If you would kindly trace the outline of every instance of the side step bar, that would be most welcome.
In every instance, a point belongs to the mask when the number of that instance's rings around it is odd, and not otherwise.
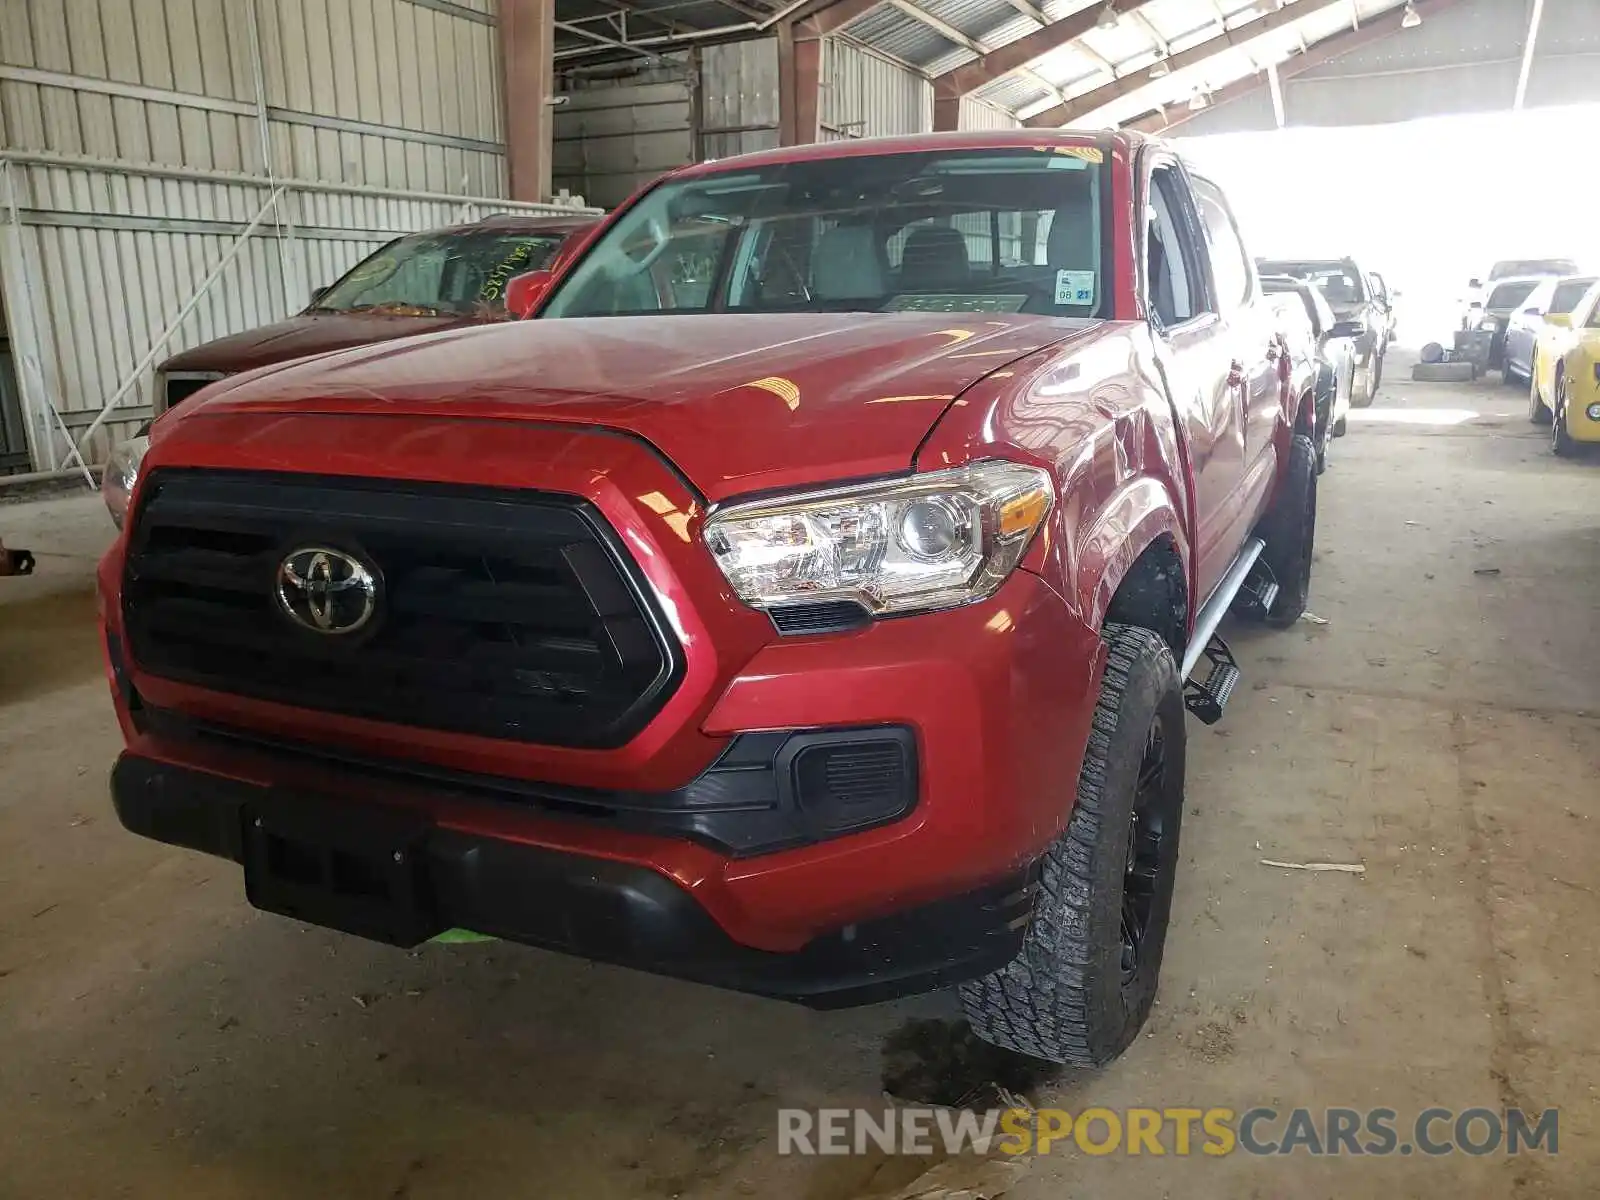
[[[1197,614],[1193,632],[1181,666],[1180,677],[1186,680],[1198,664],[1221,621],[1265,548],[1264,540],[1253,537],[1242,550]]]
[[[1181,677],[1184,681],[1185,705],[1196,718],[1207,724],[1214,724],[1221,719],[1226,705],[1241,678],[1242,674],[1226,644],[1216,633],[1223,616],[1241,592],[1248,607],[1266,611],[1276,597],[1277,586],[1269,574],[1246,585],[1264,549],[1264,540],[1251,538],[1197,614],[1194,630],[1181,666]],[[1210,662],[1211,668],[1205,680],[1191,680],[1190,676],[1203,657]]]
[[[1221,720],[1226,704],[1243,675],[1225,642],[1215,634],[1205,648],[1205,656],[1212,662],[1212,669],[1204,681],[1185,680],[1183,700],[1190,713],[1207,725],[1214,724]]]

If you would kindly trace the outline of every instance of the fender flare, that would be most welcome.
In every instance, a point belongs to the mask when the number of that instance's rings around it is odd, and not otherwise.
[[[1074,597],[1089,628],[1100,630],[1111,600],[1136,560],[1162,535],[1171,537],[1184,568],[1186,592],[1192,590],[1191,572],[1192,556],[1186,531],[1168,486],[1152,476],[1141,476],[1123,483],[1109,498],[1078,548]],[[1192,622],[1193,606],[1191,598],[1185,622]]]

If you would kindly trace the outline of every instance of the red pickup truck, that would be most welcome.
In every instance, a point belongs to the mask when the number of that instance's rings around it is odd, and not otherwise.
[[[692,166],[661,179],[617,212],[560,275],[523,278],[515,300],[538,318],[358,349],[233,376],[158,421],[125,532],[99,568],[110,679],[127,746],[111,778],[116,812],[131,831],[238,861],[256,907],[405,946],[457,928],[818,1006],[852,1005],[955,983],[981,1037],[1052,1061],[1106,1062],[1131,1042],[1153,1003],[1173,889],[1183,804],[1186,712],[1215,721],[1239,676],[1215,629],[1229,607],[1281,624],[1302,612],[1310,574],[1317,494],[1309,415],[1224,197],[1162,144],[1133,135],[1017,131],[812,145]]]

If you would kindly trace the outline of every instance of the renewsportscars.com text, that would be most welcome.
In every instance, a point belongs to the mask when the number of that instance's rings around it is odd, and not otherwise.
[[[1015,1108],[982,1112],[923,1107],[883,1109],[781,1109],[778,1114],[779,1154],[811,1155],[972,1153],[1016,1155],[1072,1152],[1090,1155],[1221,1156],[1242,1153],[1259,1156],[1515,1155],[1532,1152],[1553,1155],[1559,1152],[1559,1109],[1531,1114],[1519,1109],[1433,1107],[1406,1118],[1392,1108],[1246,1109],[1184,1107],[1068,1110]]]

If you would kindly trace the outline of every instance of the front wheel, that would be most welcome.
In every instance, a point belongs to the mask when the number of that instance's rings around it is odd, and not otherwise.
[[[1102,632],[1107,658],[1069,823],[1044,856],[1033,918],[1018,957],[1002,969],[959,987],[966,1015],[977,1036],[997,1046],[1050,1062],[1098,1066],[1114,1060],[1137,1036],[1155,1000],[1173,893],[1184,795],[1186,734],[1181,682],[1172,652],[1160,635],[1140,627],[1107,622]]]
[[[1381,385],[1385,355],[1385,351],[1379,351],[1375,357],[1372,372],[1373,377],[1371,391],[1374,398]]]
[[[1536,354],[1530,359],[1529,384],[1529,399],[1528,416],[1531,423],[1544,424],[1551,422],[1551,413],[1540,392],[1538,384],[1538,364]]]
[[[1571,457],[1577,453],[1577,444],[1569,433],[1567,412],[1570,393],[1564,366],[1557,371],[1554,407],[1552,417],[1552,452],[1558,457]]]

